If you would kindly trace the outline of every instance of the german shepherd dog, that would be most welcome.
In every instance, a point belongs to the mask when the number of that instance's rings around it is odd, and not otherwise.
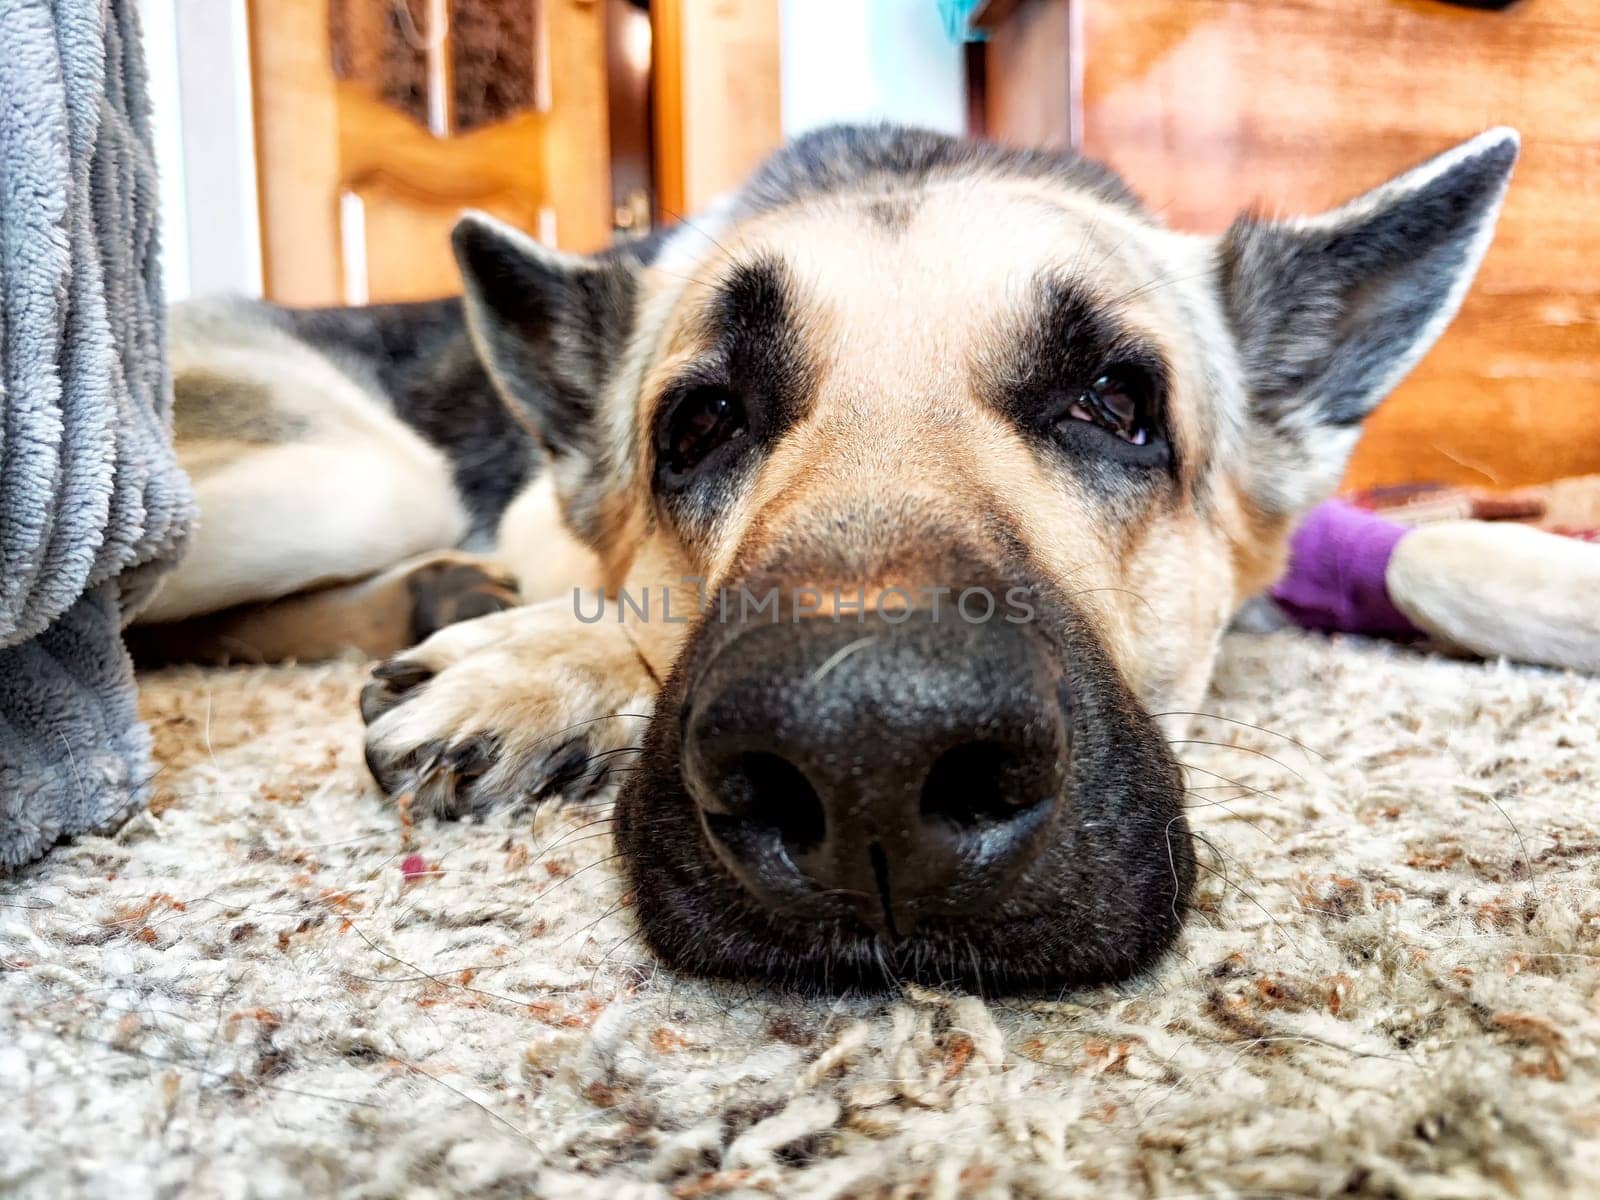
[[[1229,617],[1280,572],[1295,519],[1334,489],[1364,419],[1439,336],[1485,253],[1519,145],[1512,130],[1486,132],[1332,213],[1292,221],[1243,216],[1218,238],[1164,229],[1111,172],[1089,161],[886,127],[831,129],[798,139],[703,219],[587,258],[556,252],[485,216],[468,215],[453,233],[464,298],[366,309],[295,311],[236,301],[179,310],[171,343],[178,449],[197,486],[202,521],[192,550],[132,632],[147,651],[305,659],[354,645],[383,656],[361,698],[368,764],[382,789],[441,816],[585,791],[617,777],[616,839],[650,946],[680,969],[830,989],[920,978],[998,991],[1118,980],[1149,966],[1177,936],[1194,869],[1178,767],[1157,722],[1197,708]]]

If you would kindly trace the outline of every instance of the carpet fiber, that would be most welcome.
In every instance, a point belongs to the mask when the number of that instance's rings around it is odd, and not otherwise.
[[[142,682],[160,764],[153,809],[114,838],[82,838],[0,885],[0,1189],[29,1195],[380,1196],[830,1197],[1359,1195],[1439,1198],[1600,1193],[1600,682],[1538,670],[1449,662],[1382,647],[1281,634],[1230,638],[1208,709],[1182,745],[1205,865],[1188,933],[1155,975],[1120,988],[998,1003],[920,989],[890,1000],[800,1001],[664,972],[639,947],[600,809],[545,808],[466,824],[411,823],[366,783],[354,702],[361,666],[164,672]]]

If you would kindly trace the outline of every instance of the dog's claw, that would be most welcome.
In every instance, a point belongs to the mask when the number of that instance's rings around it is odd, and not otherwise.
[[[489,735],[475,735],[454,743],[431,740],[402,755],[389,758],[368,746],[366,757],[369,769],[383,791],[391,795],[410,792],[424,810],[443,816],[460,815],[477,807],[476,784],[495,764],[499,750],[498,740]]]
[[[634,675],[596,666],[579,654],[588,630],[573,631],[569,614],[557,607],[541,610],[526,608],[451,625],[425,642],[375,667],[360,696],[368,767],[381,790],[391,796],[410,793],[418,813],[446,816],[525,807],[558,797],[590,797],[615,777],[613,758],[638,731],[631,718],[646,701],[634,692]],[[569,665],[561,666],[568,651],[576,656]]]
[[[459,781],[469,784],[476,781],[493,766],[499,751],[499,744],[496,738],[486,734],[471,737],[450,747],[444,754],[445,765]]]
[[[469,742],[459,746],[446,746],[439,743],[428,743],[421,749],[430,752],[417,770],[412,788],[414,794],[425,810],[441,815],[458,815],[466,810],[471,782],[459,774],[457,768],[465,763],[476,751],[475,743]],[[483,771],[480,766],[473,778]]]
[[[587,740],[578,738],[569,740],[555,748],[541,763],[538,783],[532,794],[534,799],[540,799],[562,791],[583,778],[592,763]]]
[[[378,752],[369,742],[364,749],[364,755],[367,767],[374,780],[386,795],[396,795],[404,790],[403,786],[409,776],[405,759],[389,757]]]
[[[388,686],[380,681],[371,681],[362,687],[359,697],[359,710],[364,723],[370,725],[398,702],[398,698]]]
[[[484,807],[493,800],[480,794],[479,783],[498,765],[502,751],[500,740],[491,734],[477,734],[452,743],[436,740],[424,742],[403,755],[387,756],[368,745],[366,763],[381,789],[390,796],[411,792],[421,809],[441,816],[458,816]],[[587,738],[568,739],[534,761],[520,773],[520,783],[502,787],[503,801],[530,805],[565,794],[585,799],[599,791],[611,779],[607,765],[598,761]]]
[[[430,679],[433,674],[432,669],[404,655],[398,655],[382,661],[372,669],[371,673],[374,678],[385,682],[399,691],[406,691]]]
[[[369,725],[404,700],[417,688],[429,681],[434,674],[431,669],[404,656],[395,656],[380,663],[371,670],[371,681],[362,687],[359,699],[359,707],[364,722]]]

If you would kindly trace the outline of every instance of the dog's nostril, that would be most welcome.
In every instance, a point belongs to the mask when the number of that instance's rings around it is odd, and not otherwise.
[[[764,752],[749,752],[739,755],[726,769],[720,784],[731,815],[706,814],[712,831],[726,838],[735,825],[756,825],[775,831],[790,854],[804,853],[822,843],[827,828],[821,798],[799,768],[780,755]]]
[[[979,741],[955,746],[938,757],[926,777],[921,791],[920,810],[924,820],[943,820],[963,830],[984,824],[1004,824],[1041,800],[1053,800],[1058,783],[1041,779],[1039,769],[1016,749],[999,743]]]
[[[726,643],[694,675],[681,720],[681,771],[711,853],[761,905],[791,922],[819,919],[864,922],[890,937],[911,936],[928,921],[988,914],[1037,859],[1064,801],[1071,733],[1061,695],[1061,672],[1031,636],[1007,627],[952,633],[925,614],[902,624],[886,624],[867,640],[854,628],[821,621],[747,629]]]

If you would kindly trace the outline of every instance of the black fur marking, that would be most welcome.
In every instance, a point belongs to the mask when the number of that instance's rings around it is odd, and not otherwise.
[[[1162,414],[1168,369],[1157,350],[1129,333],[1107,307],[1067,279],[1047,275],[1037,283],[1030,306],[1013,332],[998,341],[999,350],[978,365],[977,394],[1051,454],[1065,456],[1071,469],[1103,495],[1122,496],[1131,489],[1147,490],[1154,467],[1169,479],[1177,462]],[[1115,365],[1134,370],[1149,378],[1152,394],[1152,435],[1146,445],[1134,446],[1094,426],[1079,422],[1062,423],[1069,407],[1104,372]]]
[[[987,142],[964,140],[928,130],[910,129],[885,124],[868,126],[837,125],[805,134],[772,155],[748,182],[735,208],[736,216],[768,211],[822,194],[867,189],[902,191],[942,179],[971,175],[1050,180],[1143,215],[1143,205],[1119,177],[1099,163],[1067,153],[1011,148]]]
[[[814,380],[796,324],[793,286],[784,264],[773,257],[737,266],[720,286],[709,316],[716,356],[724,363],[729,382],[745,395],[757,399],[762,413],[757,425],[763,441],[773,441],[803,416]]]
[[[693,388],[714,387],[729,390],[745,408],[746,429],[738,438],[713,453],[689,479],[668,487],[658,466],[655,485],[679,520],[692,525],[710,519],[736,492],[752,454],[772,445],[804,415],[813,393],[815,375],[796,325],[793,285],[782,262],[772,257],[736,265],[718,285],[707,310],[708,352],[675,387],[669,388],[658,406],[654,421],[659,431],[678,399]]]
[[[1349,425],[1362,420],[1380,400],[1396,360],[1411,355],[1468,267],[1472,245],[1494,210],[1517,154],[1516,141],[1508,136],[1412,191],[1399,193],[1377,210],[1336,225],[1300,228],[1241,218],[1220,243],[1219,284],[1236,336],[1257,416],[1274,425],[1310,414],[1308,424]]]

